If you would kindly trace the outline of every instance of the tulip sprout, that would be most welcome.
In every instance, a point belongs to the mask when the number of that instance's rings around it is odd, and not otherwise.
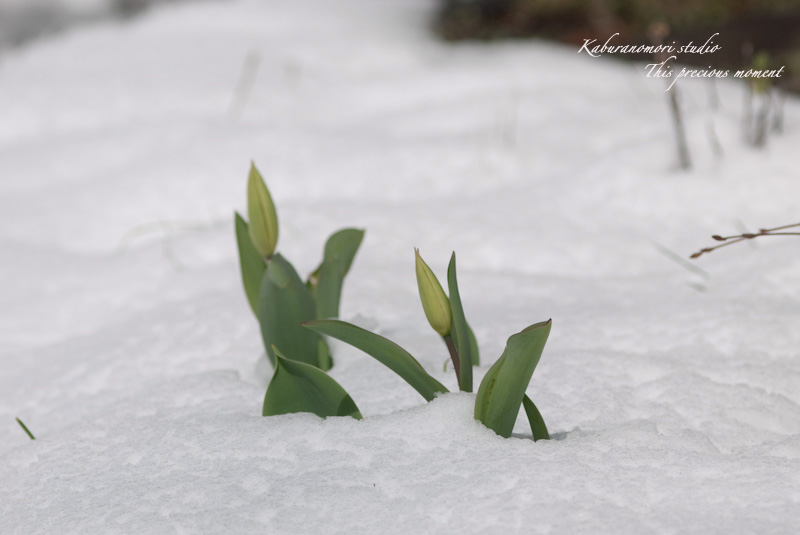
[[[549,334],[551,325],[550,320],[530,326],[509,338],[504,352],[486,374],[477,392],[474,417],[501,436],[510,438],[520,407],[524,408],[535,440],[548,439],[549,434],[541,414],[527,395],[526,391]],[[448,298],[432,271],[415,250],[417,282],[424,312],[431,326],[443,339],[452,358],[460,390],[472,392],[472,366],[478,364],[478,350],[474,335],[466,321],[457,284],[455,252],[448,267]],[[291,370],[279,368],[269,385],[265,398],[264,415],[282,414],[301,411],[314,413],[323,417],[332,415],[362,417],[354,402],[335,380],[311,366],[293,365]],[[449,390],[429,374],[411,354],[390,340],[344,321],[327,319],[304,322],[304,326],[316,333],[336,338],[365,352],[395,372],[428,401]],[[280,355],[279,366],[284,363]]]
[[[419,293],[425,314],[431,327],[442,337],[450,355],[460,389],[468,392],[472,392],[472,365],[479,365],[479,356],[477,342],[474,335],[465,318],[455,276],[455,254],[453,254],[448,272],[448,286],[451,296],[451,300],[446,296],[436,276],[420,256],[419,250],[415,248],[416,274]]]
[[[343,282],[363,238],[364,230],[347,228],[334,233],[326,243],[322,262],[306,282],[302,281],[293,266],[281,254],[276,252],[279,227],[276,208],[266,184],[256,167],[252,163],[247,184],[247,208],[249,223],[239,214],[235,213],[235,226],[243,286],[251,308],[259,322],[266,353],[273,366],[278,366],[275,348],[301,362],[327,371],[333,364],[326,341],[319,335],[302,327],[300,323],[316,319],[338,317]]]
[[[254,246],[261,256],[268,260],[272,257],[277,245],[279,227],[278,226],[277,212],[270,194],[263,179],[253,163],[251,163],[251,169],[248,180],[247,191],[247,201],[248,215],[250,219],[249,228],[249,234]]]

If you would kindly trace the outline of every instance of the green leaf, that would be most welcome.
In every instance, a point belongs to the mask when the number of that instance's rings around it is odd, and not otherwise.
[[[511,434],[526,390],[536,366],[539,361],[551,328],[551,320],[535,324],[510,337],[502,355],[486,374],[478,390],[475,408],[475,418],[494,431],[499,435],[508,438]]]
[[[330,370],[333,366],[333,361],[327,341],[322,337],[320,336],[318,340],[318,352],[317,367],[324,371]]]
[[[523,398],[523,406],[527,415],[533,436],[533,441],[542,440],[549,440],[550,436],[543,418],[537,407],[530,398],[526,394]]]
[[[332,378],[314,366],[285,358],[278,352],[271,348],[276,355],[276,369],[265,395],[262,415],[267,416],[303,412],[310,412],[321,417],[336,416],[351,416],[359,420],[363,417],[349,394]]]
[[[395,372],[424,397],[427,401],[431,401],[437,393],[448,392],[447,388],[427,373],[417,360],[402,348],[393,342],[379,335],[370,332],[349,323],[337,320],[317,320],[306,323],[305,326],[317,332],[340,340],[365,352]]]
[[[241,273],[243,284],[248,301],[254,314],[258,317],[258,304],[261,282],[266,268],[266,264],[264,260],[255,248],[250,238],[248,224],[238,212],[235,212],[235,229],[239,255]]]
[[[316,301],[317,318],[321,319],[330,318],[338,318],[343,281],[350,268],[364,236],[364,231],[360,229],[348,228],[338,231],[330,236],[326,243],[322,262],[309,279],[309,284]]]
[[[313,297],[301,280],[292,265],[279,254],[274,254],[268,262],[261,284],[258,313],[263,341],[271,363],[275,366],[275,355],[271,346],[276,346],[283,354],[290,355],[292,359],[315,366],[320,363],[319,350],[319,335],[302,327],[301,323],[315,318],[315,307]]]
[[[469,328],[464,313],[458,287],[456,271],[456,256],[453,252],[448,269],[448,279],[449,301],[452,318],[452,330],[451,335],[459,357],[460,369],[459,385],[461,391],[472,392],[473,388],[471,342],[470,344]]]
[[[23,423],[17,416],[16,421],[23,430],[31,440],[35,440],[35,438],[33,435],[24,423]]]
[[[471,327],[472,326],[467,325],[469,335],[469,339],[471,351],[472,362],[473,366],[480,366],[480,354],[477,339]]]

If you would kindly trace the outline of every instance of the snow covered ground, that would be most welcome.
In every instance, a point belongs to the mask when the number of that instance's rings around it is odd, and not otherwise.
[[[677,171],[663,84],[644,78],[642,68],[576,54],[576,49],[537,42],[449,45],[436,42],[426,31],[433,3],[362,0],[243,1],[165,6],[127,23],[94,25],[6,52],[0,59],[0,531],[4,533],[444,533],[734,533],[789,534],[800,528],[800,240],[768,237],[713,253],[687,266],[675,260],[711,243],[708,235],[796,222],[800,183],[800,103],[788,100],[785,133],[757,152],[740,141],[742,87],[720,83],[721,110],[709,111],[706,84],[683,84],[695,170]],[[363,226],[368,232],[345,288],[342,316],[371,326],[410,350],[444,385],[455,387],[444,348],[426,322],[416,294],[413,246],[442,277],[452,249],[458,251],[462,300],[481,344],[484,374],[510,335],[532,323],[553,317],[553,331],[528,392],[542,411],[555,440],[533,443],[521,414],[513,439],[501,439],[473,420],[471,394],[449,394],[429,404],[378,362],[336,343],[334,376],[353,396],[365,420],[294,415],[262,418],[260,405],[271,372],[263,357],[259,332],[240,287],[231,212],[244,209],[246,176],[251,158],[258,164],[275,197],[282,225],[279,249],[305,274],[316,266],[326,235],[343,226]],[[234,97],[245,63],[256,67],[249,97]],[[716,158],[705,133],[712,123],[725,152]],[[13,420],[19,415],[38,439],[31,443]]]
[[[115,17],[130,15],[157,2],[163,2],[171,0],[0,0],[0,49],[10,45],[22,43],[34,38],[54,33],[74,25]]]

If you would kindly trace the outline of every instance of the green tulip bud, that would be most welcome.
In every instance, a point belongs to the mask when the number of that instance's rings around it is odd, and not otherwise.
[[[438,280],[429,267],[420,256],[418,249],[415,248],[416,262],[416,275],[420,296],[425,314],[430,324],[435,331],[445,338],[450,334],[452,326],[452,315],[448,298],[445,294]]]
[[[270,194],[262,177],[253,162],[250,171],[247,189],[247,202],[249,222],[249,233],[256,250],[263,256],[268,258],[272,256],[276,248],[278,237],[278,223],[276,210]]]

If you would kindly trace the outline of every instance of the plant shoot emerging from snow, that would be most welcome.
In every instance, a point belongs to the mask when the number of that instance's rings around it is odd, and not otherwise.
[[[251,164],[247,187],[247,201],[249,224],[240,214],[235,213],[235,227],[243,285],[249,303],[259,322],[266,353],[273,366],[278,365],[275,348],[292,359],[325,370],[333,365],[326,341],[317,334],[302,327],[300,323],[314,319],[338,317],[343,282],[363,238],[364,230],[348,228],[334,233],[326,243],[322,263],[304,283],[290,262],[277,252],[278,234],[278,216],[271,194],[255,165]]]
[[[526,391],[549,334],[551,324],[550,320],[530,326],[509,338],[505,351],[486,374],[477,392],[474,417],[503,437],[510,437],[520,408],[524,407],[535,440],[550,438],[544,420]],[[432,271],[415,249],[415,264],[420,297],[426,317],[433,328],[444,340],[454,365],[460,390],[472,393],[472,367],[478,363],[478,350],[475,338],[465,318],[457,282],[455,252],[451,257],[448,273],[449,298]],[[264,414],[282,414],[301,411],[312,412],[322,417],[332,415],[362,417],[354,402],[336,381],[312,367],[294,366],[292,370],[283,369],[272,378],[265,400]],[[395,372],[428,401],[449,390],[428,373],[412,355],[390,340],[346,322],[328,319],[310,321],[303,324],[314,332],[341,340],[365,352]]]

